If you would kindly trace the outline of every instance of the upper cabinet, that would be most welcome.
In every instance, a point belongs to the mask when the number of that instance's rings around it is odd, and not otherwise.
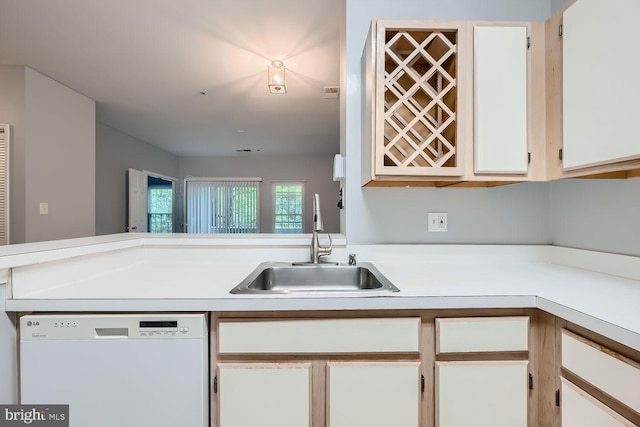
[[[527,96],[528,30],[525,26],[514,27],[474,26],[474,64],[475,162],[475,173],[512,174],[528,174]]]
[[[570,0],[565,7],[552,16],[546,23],[546,67],[547,179],[582,177],[624,178],[640,176],[640,144],[634,122],[640,115],[640,105],[636,102],[640,95],[640,81],[636,77],[640,68],[640,53],[637,48],[640,37],[636,25],[640,17],[640,4],[635,0]]]
[[[640,32],[636,26],[640,17],[640,3],[636,0],[580,0],[564,11],[562,31],[563,55],[563,164],[565,169],[581,168],[640,158],[640,139],[638,135],[636,122],[640,116],[640,80],[638,74],[640,67]]]
[[[443,186],[473,181],[512,182],[544,178],[543,162],[544,138],[543,114],[534,114],[536,103],[544,112],[543,95],[531,88],[534,83],[544,88],[544,77],[531,71],[536,68],[544,72],[544,33],[542,24],[444,21],[397,21],[380,20],[373,21],[363,55],[363,146],[362,185],[405,185],[414,183]],[[541,42],[537,50],[529,49],[534,38]],[[535,157],[536,145],[540,146],[540,156]]]
[[[462,164],[464,149],[458,141],[464,138],[459,120],[460,111],[464,117],[465,104],[461,91],[465,90],[466,81],[460,77],[460,57],[465,54],[464,32],[457,23],[373,21],[363,59],[367,84],[365,109],[370,122],[365,130],[371,143],[370,169],[375,177],[416,176],[464,176]]]
[[[571,0],[545,23],[476,22],[472,21],[409,21],[373,20],[362,58],[363,89],[362,168],[361,182],[363,186],[423,185],[432,186],[489,186],[526,181],[546,181],[571,177],[624,178],[640,176],[640,144],[635,123],[640,114],[640,80],[636,77],[640,70],[640,32],[635,28],[640,16],[640,3],[636,0]]]

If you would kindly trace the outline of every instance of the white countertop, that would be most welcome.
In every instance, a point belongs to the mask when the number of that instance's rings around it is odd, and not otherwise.
[[[640,350],[640,258],[621,256],[545,246],[374,245],[370,246],[348,246],[339,238],[332,259],[345,262],[349,252],[356,252],[359,262],[370,261],[401,291],[389,295],[364,297],[356,293],[342,293],[279,295],[233,295],[228,292],[250,273],[262,261],[294,261],[307,259],[307,237],[301,236],[280,240],[276,238],[224,240],[177,238],[150,238],[146,236],[133,239],[108,238],[103,242],[92,242],[87,255],[77,255],[82,245],[53,249],[39,262],[29,264],[24,261],[34,253],[14,254],[18,262],[13,268],[6,258],[4,266],[11,268],[10,299],[5,303],[8,311],[232,311],[430,309],[453,308],[539,308]],[[68,256],[61,256],[59,251],[68,251]],[[608,272],[588,271],[586,267]]]

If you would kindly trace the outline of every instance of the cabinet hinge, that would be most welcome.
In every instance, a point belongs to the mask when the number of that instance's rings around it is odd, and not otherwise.
[[[559,160],[561,160],[562,162],[563,158],[563,149],[559,149]]]
[[[532,153],[528,152],[528,164],[531,164],[531,154]]]
[[[215,376],[213,382],[213,393],[216,394],[218,390],[218,381],[217,376]]]
[[[531,37],[529,36],[527,36],[527,49],[530,49],[531,45]]]
[[[559,37],[562,37],[563,35],[563,24],[560,24],[559,27],[558,33]]]
[[[560,389],[557,389],[555,392],[555,403],[557,407],[560,407]]]
[[[424,393],[425,389],[425,379],[424,375],[421,375],[421,392]]]
[[[533,375],[530,373],[529,372],[528,379],[528,386],[529,390],[533,390],[534,385],[533,384]]]

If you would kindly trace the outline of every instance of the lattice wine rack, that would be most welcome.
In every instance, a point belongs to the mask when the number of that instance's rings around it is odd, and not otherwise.
[[[384,60],[384,82],[378,81],[378,90],[382,90],[377,108],[383,110],[383,117],[378,116],[378,131],[377,154],[378,172],[382,169],[385,174],[412,175],[453,175],[459,172],[459,151],[457,143],[457,63],[458,57],[457,46],[458,30],[394,29],[384,28],[384,59],[378,51],[378,61]]]

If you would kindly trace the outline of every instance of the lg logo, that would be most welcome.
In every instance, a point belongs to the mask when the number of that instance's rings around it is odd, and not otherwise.
[[[33,322],[31,321],[27,321],[26,325],[29,327],[34,326],[39,326],[39,322],[37,321]]]

